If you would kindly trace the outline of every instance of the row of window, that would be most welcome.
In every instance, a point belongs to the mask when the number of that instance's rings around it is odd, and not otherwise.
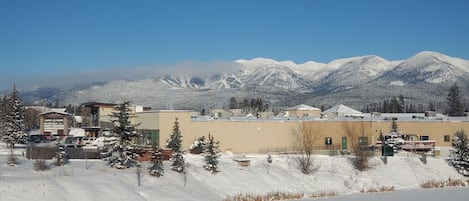
[[[366,137],[359,137],[358,140],[359,140],[359,144],[367,145],[368,143],[368,138]],[[327,145],[332,145],[332,137],[325,137],[324,144]],[[421,136],[420,135],[419,140],[424,141],[430,140],[429,136]],[[450,135],[444,135],[444,142],[450,142],[451,140],[451,139]],[[345,138],[341,139],[344,140],[344,139]]]
[[[368,145],[368,137],[361,136],[363,137],[358,137],[358,143],[361,145]],[[332,145],[332,137],[325,137],[325,145]],[[342,137],[342,143],[347,143],[347,137]]]

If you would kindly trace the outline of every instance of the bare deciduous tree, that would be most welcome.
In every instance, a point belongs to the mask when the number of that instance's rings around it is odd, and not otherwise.
[[[369,167],[368,161],[369,161],[371,155],[367,145],[368,145],[367,139],[367,137],[365,134],[365,123],[361,121],[360,122],[353,121],[349,122],[344,122],[344,129],[345,133],[350,141],[351,148],[354,155],[353,164],[358,171],[366,171]]]
[[[299,167],[302,173],[306,174],[310,174],[314,172],[314,163],[312,156],[314,148],[314,144],[318,136],[316,130],[310,125],[302,124],[302,125],[292,130],[293,140],[295,150],[297,154],[296,159],[297,164]]]

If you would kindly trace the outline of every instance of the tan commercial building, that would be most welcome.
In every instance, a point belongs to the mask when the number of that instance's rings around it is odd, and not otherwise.
[[[291,150],[294,146],[293,134],[301,129],[306,129],[315,134],[315,145],[322,149],[350,149],[352,140],[365,139],[367,144],[372,145],[378,140],[381,133],[386,134],[390,129],[392,120],[382,117],[376,117],[352,118],[340,118],[327,120],[323,119],[314,120],[308,119],[303,120],[299,119],[292,120],[284,119],[240,120],[210,120],[200,121],[191,118],[190,111],[163,110],[159,111],[140,112],[136,114],[135,122],[141,124],[136,128],[159,130],[159,145],[164,147],[171,132],[177,117],[183,138],[183,148],[188,149],[195,139],[201,136],[214,135],[215,139],[220,141],[220,147],[222,151],[231,151],[235,153],[250,153],[269,152]],[[424,119],[403,118],[397,120],[398,127],[402,133],[425,137],[430,140],[434,140],[437,146],[451,146],[451,140],[455,132],[461,130],[469,131],[469,118],[460,118],[448,120],[430,118]]]

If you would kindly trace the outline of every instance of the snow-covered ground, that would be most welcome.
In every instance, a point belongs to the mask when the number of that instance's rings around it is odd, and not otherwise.
[[[319,192],[336,192],[338,196],[326,200],[365,200],[370,199],[395,200],[395,196],[411,197],[415,200],[420,200],[420,196],[428,196],[434,198],[443,195],[469,197],[469,188],[451,188],[435,190],[427,190],[419,188],[422,183],[433,180],[440,181],[450,178],[467,180],[446,163],[443,157],[438,158],[428,157],[427,165],[422,163],[419,156],[408,153],[400,153],[393,157],[389,157],[387,165],[383,164],[380,158],[376,157],[371,160],[372,168],[364,172],[359,172],[352,167],[349,156],[326,156],[320,155],[314,156],[314,163],[317,170],[313,175],[305,176],[296,168],[293,155],[272,155],[273,162],[269,165],[266,155],[246,155],[245,158],[250,159],[252,164],[248,167],[242,167],[232,160],[241,157],[227,153],[222,154],[220,164],[220,172],[214,175],[203,169],[203,161],[202,156],[188,154],[184,156],[189,165],[186,177],[173,171],[169,170],[169,162],[165,161],[165,175],[159,178],[150,176],[146,171],[147,163],[142,163],[141,186],[138,187],[137,168],[118,170],[107,166],[105,161],[97,160],[73,160],[65,166],[59,167],[51,166],[50,171],[36,172],[33,167],[34,161],[22,158],[23,147],[15,149],[15,153],[21,161],[19,165],[11,168],[6,162],[9,151],[4,144],[0,143],[0,200],[43,200],[52,201],[97,200],[101,201],[118,200],[222,200],[228,196],[232,196],[242,193],[249,193],[263,195],[269,192],[280,192],[303,193],[307,196]],[[364,189],[393,186],[396,192],[384,193],[362,194],[359,190]]]

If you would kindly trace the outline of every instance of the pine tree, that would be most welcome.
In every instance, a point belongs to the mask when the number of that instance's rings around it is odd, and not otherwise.
[[[114,145],[106,152],[102,153],[102,156],[107,160],[108,160],[111,167],[114,167],[119,169],[128,168],[138,163],[137,158],[139,157],[138,153],[139,151],[136,145],[131,142],[131,138],[138,135],[134,130],[135,125],[131,125],[130,118],[129,102],[125,101],[125,102],[119,104],[114,107],[114,111],[110,115],[114,126],[112,130],[119,139],[119,142]]]
[[[204,168],[213,174],[214,174],[218,172],[218,161],[219,145],[219,141],[215,141],[213,135],[208,134],[208,142],[206,148],[205,155],[204,159],[206,164],[205,164]]]
[[[174,124],[172,134],[171,134],[169,139],[168,139],[166,147],[172,149],[172,155],[171,162],[172,160],[171,166],[171,170],[181,173],[185,171],[185,163],[183,155],[182,144],[182,137],[181,132],[179,129],[179,125],[178,118],[176,118]]]
[[[390,130],[390,132],[397,133],[398,133],[398,127],[395,119],[393,119],[392,122]]]
[[[458,172],[466,176],[469,176],[469,151],[468,138],[464,131],[462,130],[457,132],[456,131],[452,144],[453,148],[450,152],[450,160],[451,164],[455,167]]]
[[[231,97],[230,100],[230,104],[229,108],[232,109],[237,109],[238,107],[238,105],[236,99],[233,97]]]
[[[4,129],[6,130],[6,134],[9,142],[13,148],[16,143],[26,143],[27,136],[26,132],[26,128],[24,124],[24,108],[23,103],[20,98],[19,93],[14,85],[12,93],[10,97],[6,102],[6,106],[8,107],[7,112],[5,115],[5,125]]]
[[[52,163],[56,166],[60,166],[64,165],[67,161],[66,155],[67,157],[67,155],[64,149],[65,148],[61,146],[57,143],[55,156],[54,159],[54,163]]]
[[[464,110],[461,98],[461,92],[458,85],[455,83],[454,85],[450,87],[447,97],[447,101],[449,108],[448,115],[451,116],[463,116],[464,112]]]
[[[401,94],[399,97],[399,103],[398,101],[399,107],[399,111],[397,112],[401,113],[404,113],[405,111],[405,105],[404,96]]]
[[[159,147],[155,145],[153,145],[151,155],[150,165],[148,168],[148,170],[150,175],[159,177],[164,175],[163,156],[159,149]]]
[[[6,93],[5,92],[3,96],[0,100],[0,137],[2,140],[4,136],[7,136],[6,128],[7,114],[9,110],[8,103],[8,98]]]

